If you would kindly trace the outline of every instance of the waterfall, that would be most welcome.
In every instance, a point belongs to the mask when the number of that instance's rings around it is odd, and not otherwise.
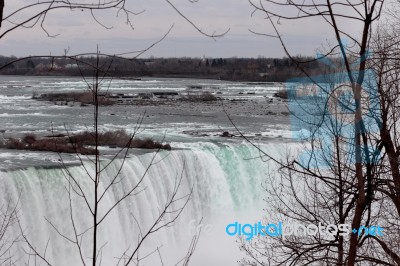
[[[115,209],[109,215],[99,227],[100,239],[100,246],[104,245],[101,253],[102,265],[116,265],[118,259],[124,251],[133,249],[137,243],[139,228],[145,232],[158,216],[160,210],[169,198],[177,180],[182,176],[182,183],[177,196],[183,196],[193,189],[190,201],[174,224],[153,234],[143,246],[142,257],[159,246],[166,265],[171,265],[183,257],[201,219],[204,226],[209,226],[202,233],[191,265],[234,265],[241,255],[234,239],[225,235],[225,224],[244,216],[250,220],[262,217],[263,199],[264,194],[262,186],[271,170],[271,163],[261,160],[258,150],[246,143],[225,143],[195,142],[181,145],[182,149],[176,149],[171,151],[151,152],[128,157],[125,161],[120,174],[121,181],[111,189],[102,200],[100,211],[101,215],[131,187],[136,185],[145,172],[153,157],[153,163],[140,186],[141,194],[126,199]],[[19,217],[24,231],[35,248],[43,253],[46,249],[46,258],[55,265],[65,266],[82,265],[76,246],[59,235],[53,227],[65,236],[72,238],[74,234],[70,214],[67,176],[65,170],[57,168],[29,167],[31,168],[0,172],[0,202],[2,207],[10,199],[15,202],[19,197]],[[81,197],[73,196],[72,201],[75,225],[80,231],[91,226],[90,214]],[[80,185],[85,191],[89,202],[94,198],[92,181],[88,178],[86,170],[81,166],[69,166],[68,171],[77,178]],[[122,160],[118,159],[111,163],[101,175],[102,183],[101,192],[106,189],[105,185],[119,170]],[[85,259],[91,258],[90,233],[81,240]],[[262,148],[271,154],[279,154],[283,146],[276,143],[262,144]],[[144,261],[146,265],[161,265],[158,255],[155,253]],[[28,260],[22,248],[28,248],[21,243],[16,251],[21,260],[21,265]],[[92,166],[87,161],[84,166],[92,173]],[[104,160],[102,166],[108,165],[109,161]],[[18,229],[14,227],[14,233],[17,234]]]

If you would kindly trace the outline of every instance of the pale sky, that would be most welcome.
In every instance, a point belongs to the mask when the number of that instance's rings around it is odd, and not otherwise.
[[[136,12],[145,11],[139,15],[131,16],[134,31],[125,22],[125,16],[121,13],[117,15],[115,10],[109,11],[95,12],[96,16],[101,23],[113,29],[106,30],[94,21],[89,12],[73,11],[66,9],[59,10],[48,14],[44,25],[50,34],[59,35],[53,38],[47,37],[44,31],[37,27],[33,29],[27,29],[19,28],[4,36],[0,41],[0,55],[13,55],[17,56],[38,55],[62,55],[65,48],[69,48],[70,54],[89,52],[95,52],[97,44],[102,52],[113,54],[144,49],[161,38],[173,24],[174,26],[167,38],[141,57],[204,57],[256,57],[260,56],[271,57],[284,57],[283,49],[277,39],[253,34],[248,30],[272,34],[273,30],[263,14],[259,13],[252,16],[252,8],[247,0],[199,0],[195,3],[191,3],[187,0],[171,0],[182,12],[204,31],[208,33],[229,31],[224,37],[214,40],[202,35],[192,26],[175,12],[165,0],[128,0],[129,8]],[[333,40],[333,32],[325,22],[314,19],[300,21],[285,21],[278,25],[292,54],[296,55],[300,54],[314,56],[317,50]],[[38,1],[28,0],[12,0],[5,3],[5,15],[10,14],[16,7]],[[346,25],[347,29],[358,32],[357,25]],[[0,32],[3,33],[11,24],[5,21]]]

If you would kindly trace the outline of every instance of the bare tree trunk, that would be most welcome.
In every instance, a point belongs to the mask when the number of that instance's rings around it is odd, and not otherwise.
[[[362,109],[361,93],[362,89],[361,85],[364,81],[364,75],[366,64],[366,60],[365,55],[372,21],[371,19],[374,9],[374,4],[370,11],[365,16],[363,32],[361,40],[361,45],[359,53],[361,62],[359,66],[357,82],[352,84],[353,88],[355,104],[355,115],[354,119],[356,163],[355,161],[358,197],[356,204],[355,212],[352,223],[352,227],[357,229],[360,227],[363,215],[368,203],[370,195],[369,191],[365,192],[366,179],[363,173],[362,145],[363,144],[365,148],[368,144],[365,138],[365,133],[362,114]],[[351,234],[350,241],[348,266],[354,266],[357,255],[358,234]],[[368,160],[369,154],[365,154],[366,159],[367,177],[369,181],[372,178],[369,171],[370,167]],[[340,29],[336,28],[336,32],[338,33]],[[347,56],[344,52],[342,56]],[[349,70],[351,69],[348,68],[349,75],[351,75]],[[364,141],[362,144],[362,142],[362,136]]]
[[[366,110],[370,107],[363,94],[368,86],[376,89],[371,79],[368,75],[370,69],[366,67],[367,56],[369,61],[375,60],[367,55],[370,47],[371,28],[381,16],[384,1],[363,1],[358,4],[347,1],[335,1],[327,0],[318,2],[290,1],[249,1],[257,13],[259,11],[266,14],[275,34],[265,33],[260,34],[277,38],[287,55],[299,68],[312,84],[320,88],[322,95],[337,88],[337,82],[333,82],[333,88],[327,88],[319,84],[320,80],[303,67],[302,62],[293,57],[289,51],[281,34],[277,28],[284,21],[299,20],[312,17],[320,17],[332,31],[337,43],[320,59],[325,59],[339,55],[343,61],[337,64],[337,69],[332,72],[340,74],[340,69],[345,68],[343,75],[347,77],[338,83],[347,83],[352,90],[352,106],[351,129],[351,134],[347,135],[340,128],[335,131],[312,131],[310,154],[316,166],[311,163],[305,165],[296,161],[278,162],[284,180],[288,185],[282,183],[277,189],[283,188],[281,192],[267,190],[277,200],[276,208],[278,213],[304,223],[314,223],[318,221],[334,221],[340,224],[351,224],[352,229],[359,230],[361,226],[379,225],[379,214],[371,214],[380,210],[372,204],[380,204],[381,195],[374,197],[377,192],[376,180],[385,184],[380,190],[387,186],[391,189],[391,181],[384,175],[390,171],[379,172],[379,163],[374,162],[376,154],[368,149],[375,148],[376,143],[381,143],[390,157],[389,151],[384,144],[391,146],[392,161],[389,165],[394,175],[390,177],[397,181],[398,164],[395,158],[399,158],[397,144],[389,144],[390,134],[385,144],[376,139],[376,132],[369,131],[369,121],[364,119]],[[390,263],[396,261],[398,249],[389,242],[379,239],[381,243],[370,244],[373,240],[366,234],[350,233],[350,240],[347,244],[347,236],[337,235],[334,241],[327,243],[319,239],[315,241],[298,239],[282,241],[277,241],[282,248],[280,256],[260,251],[264,256],[278,264],[301,263],[306,264],[318,262],[325,265],[354,265],[363,262],[385,263],[386,258],[369,255],[371,246],[378,251],[391,257]],[[310,179],[326,190],[318,190],[305,181],[304,198],[292,185],[296,182],[295,175],[299,175],[299,181]],[[333,145],[337,150],[333,161],[330,143],[325,146],[318,132],[325,133],[325,137],[340,137],[333,139]],[[361,32],[359,36],[346,31],[345,21],[359,23]],[[251,252],[262,250],[255,245],[244,245],[247,253],[256,261]],[[328,160],[329,174],[327,174],[326,165],[318,165],[318,160]],[[342,39],[350,39],[353,47],[346,46]],[[275,162],[274,157],[265,152],[261,153]],[[390,196],[395,206],[399,200],[393,200],[398,194]],[[324,209],[331,208],[332,212],[325,216]],[[314,153],[314,149],[322,149],[323,156],[318,153]],[[301,248],[298,241],[302,241],[308,248]],[[321,122],[318,126],[322,127],[329,118]],[[307,100],[298,99],[301,106]],[[304,81],[305,87],[310,83]],[[388,195],[391,191],[383,191]],[[371,108],[380,108],[378,105]],[[329,245],[333,246],[327,251]],[[283,7],[288,8],[284,12]],[[307,123],[307,119],[301,121]]]
[[[73,238],[67,238],[58,230],[57,226],[47,221],[54,230],[67,242],[74,245],[83,265],[90,265],[95,266],[101,264],[101,243],[99,243],[101,235],[101,224],[124,201],[133,200],[136,195],[143,192],[141,185],[154,161],[156,155],[160,149],[157,150],[143,174],[136,183],[126,188],[104,212],[100,204],[115,187],[120,185],[125,177],[120,175],[121,170],[128,155],[128,150],[131,146],[132,140],[142,122],[143,116],[139,119],[137,127],[129,137],[129,141],[106,166],[101,166],[99,148],[101,141],[99,137],[99,107],[101,101],[99,94],[101,90],[102,82],[108,73],[111,62],[105,72],[99,62],[108,57],[117,57],[101,53],[97,49],[97,64],[95,65],[83,58],[84,54],[76,56],[67,56],[68,50],[61,56],[48,56],[52,60],[52,67],[56,58],[70,59],[83,64],[90,69],[95,69],[92,85],[81,74],[93,98],[94,127],[93,131],[95,143],[95,159],[84,159],[75,145],[75,153],[84,169],[86,162],[95,168],[93,173],[86,172],[87,176],[73,176],[60,155],[61,165],[65,173],[69,203],[69,216],[73,233]],[[73,10],[88,11],[99,26],[108,29],[96,16],[93,11],[101,10],[105,11],[118,10],[117,14],[124,14],[127,23],[133,28],[130,17],[137,14],[126,7],[126,0],[107,0],[96,3],[88,3],[84,0],[78,1],[35,1],[29,4],[22,4],[14,10],[10,7],[5,20],[3,15],[4,5],[4,0],[0,0],[0,39],[9,33],[16,31],[20,28],[28,28],[39,27],[50,37],[54,37],[46,29],[45,21],[48,14],[56,10],[75,11]],[[141,258],[138,254],[141,247],[145,241],[150,235],[155,234],[162,229],[170,226],[175,222],[190,199],[192,190],[182,196],[180,190],[184,174],[183,170],[181,176],[176,178],[174,187],[170,188],[167,194],[169,195],[162,206],[156,206],[159,210],[159,216],[155,218],[149,230],[142,234],[140,224],[136,225],[139,232],[137,239],[132,239],[132,246],[125,250],[121,250],[121,254],[115,254],[122,259],[125,255],[130,258],[126,265],[132,262],[138,264]],[[18,220],[22,240],[26,241],[35,259],[41,260],[47,265],[53,265],[46,259],[46,250],[42,252],[32,245]],[[111,177],[101,173],[113,162],[118,160],[117,155],[121,156],[121,162],[118,166],[119,170]],[[143,50],[124,53],[124,57],[130,54],[135,58],[141,55],[163,40],[170,33],[171,27],[164,36]],[[80,203],[73,204],[75,195],[82,200],[87,215],[83,215],[79,217],[75,215],[75,209]],[[79,228],[76,222],[83,217],[91,217],[89,228]],[[188,262],[198,241],[194,240],[184,262]],[[82,186],[80,180],[85,178],[94,183],[88,189]],[[82,246],[82,239],[90,235],[90,242]],[[10,62],[0,66],[1,70],[14,62]],[[85,253],[92,251],[92,258]],[[86,53],[86,55],[94,56],[94,53]],[[88,196],[94,194],[94,199]],[[41,56],[28,56],[32,58]],[[24,60],[20,58],[14,61]]]
[[[337,165],[338,171],[337,175],[339,180],[339,193],[338,197],[339,219],[340,224],[344,224],[345,223],[344,210],[344,196],[343,185],[344,185],[342,173],[342,166],[340,160],[338,159],[338,161]],[[344,239],[342,235],[339,235],[338,240],[338,260],[337,265],[339,266],[343,266],[344,258]],[[340,154],[339,148],[338,148],[340,144],[339,137],[335,135],[336,147],[336,154],[337,158],[341,157]]]
[[[99,65],[100,67],[99,60],[99,51],[97,48],[96,69],[95,79],[93,91],[94,113],[94,120],[95,142],[95,171],[94,194],[94,202],[93,225],[93,251],[92,266],[96,266],[97,256],[97,245],[98,239],[97,241],[98,227],[98,207],[99,203],[98,198],[98,187],[100,183],[100,168],[99,145],[99,127],[98,123],[99,115]]]
[[[4,0],[0,0],[0,29],[2,24],[3,18],[4,3]]]

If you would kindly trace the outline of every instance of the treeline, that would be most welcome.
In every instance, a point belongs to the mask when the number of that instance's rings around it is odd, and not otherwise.
[[[239,81],[285,81],[290,78],[303,76],[303,71],[293,62],[288,58],[215,58],[161,58],[139,59],[126,59],[114,57],[102,57],[100,60],[100,65],[102,69],[107,69],[108,75],[119,77],[133,77],[133,78],[154,76],[159,77],[189,77],[208,78]],[[91,75],[96,71],[92,68],[96,63],[96,57],[82,57],[75,59],[37,57],[19,60],[15,57],[4,57],[0,56],[0,74],[9,75]],[[316,75],[326,73],[330,71],[329,67],[318,61],[301,64],[301,68],[305,69],[309,75]],[[305,57],[296,58],[303,61],[313,59]]]

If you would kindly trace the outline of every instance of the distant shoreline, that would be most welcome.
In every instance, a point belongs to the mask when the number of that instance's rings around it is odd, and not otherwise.
[[[264,81],[242,80],[231,80],[221,79],[217,77],[212,76],[192,75],[183,75],[175,74],[173,75],[161,75],[135,76],[109,76],[109,78],[112,78],[126,80],[137,80],[154,78],[155,79],[159,79],[157,78],[163,79],[167,78],[174,79],[174,78],[181,79],[195,79],[214,80],[218,80],[232,82],[243,82],[266,83],[271,83],[271,81]],[[49,73],[37,74],[6,74],[0,73],[0,76],[18,76],[18,77],[22,76],[45,77],[78,77],[81,75],[73,75],[66,73],[57,73],[47,72]],[[83,77],[90,77],[90,75],[86,75]]]
[[[131,79],[148,78],[176,78],[209,79],[228,81],[249,82],[282,82],[292,78],[304,76],[303,71],[294,63],[288,58],[260,58],[256,59],[252,58],[169,58],[135,59],[129,60],[116,57],[101,57],[99,63],[104,69],[100,70],[101,74],[107,73],[106,76]],[[93,76],[95,73],[93,66],[97,64],[96,57],[87,57],[77,60],[61,58],[32,58],[20,59],[0,56],[0,75],[39,76]],[[318,62],[313,62],[302,65],[310,75],[320,75],[326,72],[326,66]]]

